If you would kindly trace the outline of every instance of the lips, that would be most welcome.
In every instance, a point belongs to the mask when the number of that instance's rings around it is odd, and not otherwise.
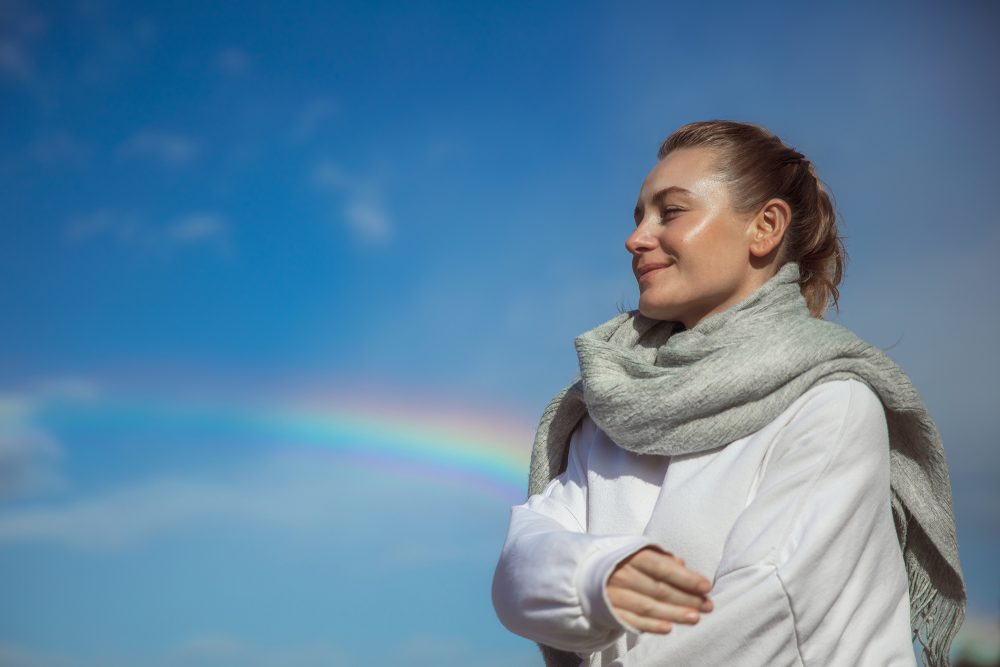
[[[665,263],[653,263],[646,265],[642,266],[637,269],[637,276],[641,277],[647,273],[661,268],[665,268],[672,265]]]

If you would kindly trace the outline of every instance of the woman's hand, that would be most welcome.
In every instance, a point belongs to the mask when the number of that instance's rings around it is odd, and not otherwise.
[[[619,563],[607,582],[607,592],[614,611],[634,627],[645,632],[669,633],[672,628],[672,622],[697,623],[700,612],[709,612],[712,608],[712,601],[706,596],[712,584],[708,579],[686,568],[683,560],[654,547],[646,547]]]

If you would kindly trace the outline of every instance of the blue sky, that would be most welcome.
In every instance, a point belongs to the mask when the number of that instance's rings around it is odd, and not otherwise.
[[[434,664],[533,665],[535,646],[503,629],[493,616],[488,589],[517,485],[486,494],[471,475],[442,476],[438,461],[351,456],[279,433],[192,426],[152,411],[109,417],[115,403],[234,405],[244,413],[311,405],[417,406],[469,419],[484,439],[496,414],[521,441],[525,467],[532,429],[546,400],[576,372],[572,337],[638,301],[624,246],[635,198],[662,139],[685,122],[714,117],[762,123],[812,159],[836,200],[850,257],[835,319],[884,349],[910,374],[938,422],[951,464],[960,551],[971,594],[967,638],[995,641],[1000,583],[994,564],[1000,547],[1000,423],[997,418],[998,231],[993,193],[999,174],[998,6],[985,2],[883,4],[567,3],[8,3],[0,4],[0,301],[0,612],[0,663],[25,666]],[[70,419],[57,406],[78,406]]]

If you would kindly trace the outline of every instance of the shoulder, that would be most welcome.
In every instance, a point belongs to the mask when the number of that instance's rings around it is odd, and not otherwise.
[[[858,379],[848,378],[822,381],[807,390],[791,404],[784,414],[784,425],[787,426],[797,421],[833,421],[845,426],[862,422],[885,420],[884,406],[877,393],[866,383]]]
[[[829,455],[851,452],[852,456],[879,457],[882,449],[888,449],[888,435],[886,415],[883,404],[877,393],[866,383],[858,379],[837,379],[818,383],[810,388],[791,404],[782,416],[783,420],[777,438],[779,448],[788,449],[814,448],[821,451],[828,450],[832,444],[837,444],[833,451],[828,451]]]

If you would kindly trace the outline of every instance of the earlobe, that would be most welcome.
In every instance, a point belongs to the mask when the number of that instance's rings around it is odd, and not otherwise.
[[[758,257],[765,257],[771,250],[771,244],[766,236],[759,235],[750,246],[750,249],[753,254]]]

